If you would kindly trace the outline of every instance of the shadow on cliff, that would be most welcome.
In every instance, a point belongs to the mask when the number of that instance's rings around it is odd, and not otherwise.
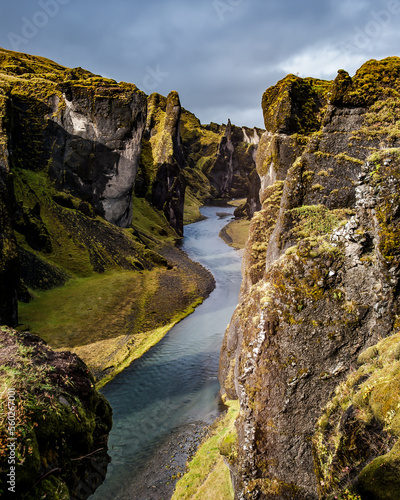
[[[13,99],[11,120],[10,143],[12,153],[10,158],[12,166],[37,172],[45,172],[55,182],[58,189],[67,191],[92,205],[97,214],[105,218],[104,203],[119,204],[117,210],[119,214],[111,222],[122,227],[129,226],[132,207],[131,202],[133,187],[119,194],[115,186],[115,197],[106,199],[102,196],[108,184],[119,175],[119,166],[122,156],[103,143],[72,134],[53,119],[54,108],[32,97],[24,99],[17,97]],[[122,146],[123,141],[130,137],[126,137],[120,141],[114,141],[113,147]],[[125,210],[121,209],[125,205]]]
[[[174,401],[181,398],[186,403],[191,402],[190,397],[194,393],[204,384],[204,380],[210,378],[211,374],[215,374],[218,367],[218,357],[203,351],[202,353],[179,356],[171,361],[161,359],[158,363],[145,366],[147,354],[143,354],[142,358],[125,370],[124,376],[125,380],[135,377],[135,372],[140,371],[140,383],[136,389],[130,390],[129,394],[124,394],[124,400],[127,405],[120,409],[120,417],[125,412],[130,415],[133,406],[138,413],[149,406],[160,404],[164,401]],[[112,399],[112,393],[107,395],[107,388],[104,392],[105,396]],[[148,398],[143,395],[144,391],[148,392]],[[163,380],[165,382],[159,385],[159,380]],[[170,384],[169,381],[174,381],[179,383]]]

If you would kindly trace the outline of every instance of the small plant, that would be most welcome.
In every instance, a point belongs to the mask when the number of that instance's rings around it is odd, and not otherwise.
[[[343,493],[336,495],[332,498],[335,500],[362,500],[362,498],[358,495],[349,491],[347,488]]]

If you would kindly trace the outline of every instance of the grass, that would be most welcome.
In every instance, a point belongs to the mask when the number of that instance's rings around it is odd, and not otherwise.
[[[194,308],[202,301],[196,289],[196,282],[179,269],[156,268],[150,271],[111,271],[86,278],[77,278],[69,282],[65,286],[47,291],[35,292],[35,300],[27,304],[20,303],[20,323],[28,325],[31,331],[40,335],[52,348],[60,350],[70,350],[78,354],[86,363],[103,385],[117,373],[159,341],[176,323],[192,312]],[[162,284],[165,279],[169,280],[169,289],[167,294]]]
[[[152,347],[158,343],[176,324],[194,311],[195,307],[201,303],[203,299],[199,299],[190,306],[184,310],[176,313],[172,321],[166,325],[149,331],[128,335],[122,335],[116,338],[97,342],[80,347],[69,349],[84,360],[94,373],[103,373],[104,375],[96,384],[97,389],[102,387],[131,364],[135,360],[139,358]]]
[[[312,206],[302,206],[289,210],[287,213],[291,215],[295,225],[292,231],[299,238],[316,237],[331,233],[338,226],[345,223],[350,215],[352,215],[351,211],[344,209],[329,210],[328,208],[322,205],[314,205]]]
[[[95,275],[89,278],[78,278],[59,288],[47,291],[35,291],[35,300],[27,304],[20,304],[20,323],[29,324],[31,332],[38,334],[54,348],[70,348],[87,344],[89,339],[93,342],[107,339],[118,335],[121,330],[121,322],[126,305],[125,301],[131,303],[143,292],[145,287],[148,289],[152,286],[154,270],[143,274],[130,271],[117,271]],[[119,325],[111,315],[119,316]],[[145,277],[149,279],[144,286]]]
[[[230,500],[234,498],[234,494],[231,482],[229,470],[223,459],[220,450],[221,444],[225,438],[234,432],[236,419],[239,413],[239,401],[229,401],[226,403],[229,408],[227,413],[219,420],[215,424],[210,436],[199,448],[194,458],[188,465],[188,471],[178,482],[171,500]]]

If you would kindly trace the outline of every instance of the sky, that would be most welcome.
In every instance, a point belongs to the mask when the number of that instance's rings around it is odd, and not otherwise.
[[[264,91],[289,73],[326,79],[334,79],[338,69],[344,69],[352,75],[367,60],[400,55],[400,0],[141,0],[15,0],[3,3],[0,16],[0,47],[46,57],[68,67],[82,67],[102,76],[134,83],[148,94],[156,92],[166,95],[172,90],[178,90],[183,107],[194,113],[204,123],[226,123],[229,117],[237,126],[263,127],[261,100]]]

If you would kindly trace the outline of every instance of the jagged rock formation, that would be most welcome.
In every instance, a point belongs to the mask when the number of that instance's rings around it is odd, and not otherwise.
[[[20,300],[29,301],[30,295],[26,287],[44,289],[64,284],[71,276],[85,276],[117,267],[124,269],[150,269],[161,264],[166,266],[166,261],[152,250],[160,243],[157,237],[168,238],[174,234],[166,223],[164,228],[158,227],[158,216],[154,213],[153,229],[160,234],[147,235],[147,229],[136,224],[131,232],[121,231],[118,227],[130,227],[133,219],[143,221],[143,206],[133,195],[141,151],[141,143],[147,115],[146,96],[132,84],[120,83],[100,77],[80,68],[68,69],[44,58],[0,50],[1,121],[0,125],[2,214],[1,219],[2,271],[5,279],[1,281],[2,323],[17,324],[17,289]],[[173,135],[179,127],[179,115],[172,104],[168,127]],[[169,199],[181,198],[182,193],[175,182],[168,190]],[[182,227],[183,213],[177,213],[175,225],[171,219],[171,226]],[[161,203],[155,192],[154,201],[158,208]],[[18,283],[19,266],[23,281]]]
[[[107,439],[111,426],[111,407],[105,399],[94,387],[94,380],[86,366],[77,356],[68,352],[54,352],[41,339],[28,333],[20,333],[3,326],[0,332],[1,347],[0,358],[1,369],[0,376],[3,391],[1,396],[0,439],[0,490],[2,498],[24,498],[29,499],[48,498],[67,499],[72,498],[87,499],[103,481],[110,458],[107,453]],[[16,475],[9,475],[12,467]]]
[[[400,58],[389,58],[382,61],[369,61],[351,78],[342,70],[334,82],[298,78],[291,75],[266,92],[262,100],[267,132],[261,138],[257,159],[257,169],[261,179],[261,210],[253,218],[244,261],[244,277],[239,304],[226,333],[221,355],[220,376],[224,392],[230,397],[239,397],[242,413],[238,421],[239,453],[234,476],[237,498],[296,499],[347,498],[348,489],[364,498],[395,498],[397,483],[382,490],[383,481],[390,480],[386,468],[397,467],[396,440],[397,428],[390,432],[384,422],[398,419],[400,399],[392,394],[383,401],[380,393],[362,417],[362,396],[369,397],[367,377],[372,377],[373,385],[379,380],[365,370],[358,378],[350,374],[361,352],[382,338],[397,333],[399,258],[398,188],[400,135],[397,120]],[[367,435],[378,436],[376,450],[365,445]],[[328,403],[333,392],[347,376],[351,382],[336,391],[338,396]],[[388,363],[382,358],[384,373],[396,375]],[[363,441],[358,457],[353,447]],[[318,432],[314,428],[320,416]],[[325,417],[320,417],[326,403]]]
[[[153,206],[163,211],[172,227],[176,230],[179,235],[183,236],[183,221],[184,203],[186,183],[183,171],[186,165],[181,143],[180,128],[181,107],[178,93],[173,91],[166,98],[158,94],[151,94],[148,99],[148,113],[146,127],[143,139],[143,151],[141,159],[141,166],[139,180],[136,186],[137,194],[144,195],[148,194]]]
[[[184,173],[187,180],[186,211],[188,220],[196,219],[198,206],[209,200],[217,198],[227,199],[234,198],[248,198],[247,203],[238,212],[238,216],[244,216],[251,217],[256,209],[260,208],[259,202],[258,187],[259,179],[255,167],[255,161],[259,140],[263,130],[234,126],[229,120],[227,125],[219,125],[212,123],[208,125],[201,125],[199,120],[190,112],[183,110],[181,122],[182,145],[187,161],[187,167]]]
[[[56,181],[59,189],[66,190],[91,204],[97,213],[112,223],[127,228],[132,220],[132,195],[140,154],[141,138],[145,122],[146,110],[146,96],[134,86],[101,78],[88,72],[66,72],[65,68],[60,67],[53,69],[54,73],[40,73],[41,67],[28,68],[22,79],[7,63],[11,56],[3,52],[2,64],[3,70],[9,77],[3,81],[2,86],[11,96],[10,123],[10,147],[12,151],[11,159],[13,166],[38,171],[47,168],[48,172]]]
[[[142,132],[145,124],[146,108],[146,97],[133,85],[103,81],[90,78],[82,81],[69,81],[61,85],[62,101],[57,97],[52,98],[50,113],[55,117],[49,128],[53,148],[50,173],[55,176],[60,187],[69,190],[80,198],[91,203],[97,212],[110,222],[123,227],[128,227],[132,221],[132,195],[140,156]]]

